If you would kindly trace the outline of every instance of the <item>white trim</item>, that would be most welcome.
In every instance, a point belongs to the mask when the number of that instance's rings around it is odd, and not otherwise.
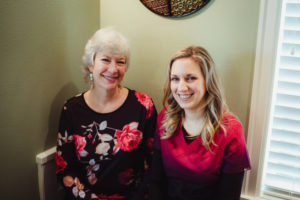
[[[279,20],[282,0],[261,0],[260,9],[260,14],[257,41],[256,55],[254,73],[252,93],[250,112],[247,141],[247,144],[251,160],[252,168],[246,175],[245,182],[245,187],[243,193],[244,194],[251,197],[250,199],[259,199],[261,190],[262,174],[264,163],[264,155],[267,138],[268,125],[271,102],[274,74],[277,50],[276,50],[278,35],[278,28],[281,20]]]
[[[37,156],[36,154],[36,163],[42,165],[53,159],[55,155],[56,150],[56,146],[53,147],[43,152],[38,154]]]
[[[38,180],[39,188],[40,200],[44,200],[47,199],[46,194],[44,188],[45,182],[44,173],[45,173],[44,169],[44,165],[46,165],[46,164],[54,159],[56,150],[56,146],[53,147],[43,152],[36,155],[36,162],[38,166]]]
[[[267,200],[263,198],[249,196],[245,195],[241,195],[240,200]]]

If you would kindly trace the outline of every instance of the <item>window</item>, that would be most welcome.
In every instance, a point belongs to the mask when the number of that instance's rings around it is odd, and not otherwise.
[[[269,127],[268,128],[267,146],[266,151],[265,164],[263,172],[264,176],[263,181],[263,193],[269,196],[278,195],[289,198],[296,197],[300,198],[300,1],[290,0],[285,0],[282,2],[281,21],[279,28],[279,38],[277,46],[277,50],[274,81]]]
[[[244,194],[246,199],[300,199],[300,0],[262,0],[261,4],[259,28],[253,85],[248,136],[248,146],[252,164],[252,170],[247,174],[245,182]]]

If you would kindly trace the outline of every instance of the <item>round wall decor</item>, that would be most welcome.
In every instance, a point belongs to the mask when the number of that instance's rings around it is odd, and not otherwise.
[[[210,0],[140,0],[142,4],[143,4],[149,9],[153,12],[162,16],[169,17],[181,17],[189,15],[199,10],[205,6]]]

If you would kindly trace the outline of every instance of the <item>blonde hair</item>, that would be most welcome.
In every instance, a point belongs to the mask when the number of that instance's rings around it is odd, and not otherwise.
[[[215,144],[213,139],[215,134],[220,127],[226,132],[224,128],[222,120],[223,118],[223,111],[226,107],[222,89],[215,68],[214,62],[210,55],[204,48],[200,47],[193,46],[189,46],[180,50],[173,55],[170,62],[167,73],[167,77],[164,85],[163,104],[166,110],[164,118],[162,125],[164,132],[162,139],[167,139],[172,137],[178,128],[182,117],[184,114],[183,110],[176,101],[173,96],[171,91],[170,84],[171,79],[170,78],[172,66],[175,61],[182,58],[189,58],[198,64],[203,74],[205,81],[206,92],[204,96],[205,100],[205,104],[203,106],[204,112],[204,124],[202,130],[200,134],[202,142],[206,149],[210,150],[210,144]]]

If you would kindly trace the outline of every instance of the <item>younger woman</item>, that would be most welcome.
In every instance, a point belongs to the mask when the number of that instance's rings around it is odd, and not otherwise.
[[[163,104],[164,102],[164,108],[159,115],[157,121],[157,127],[155,145],[156,150],[154,154],[151,194],[152,199],[191,200],[210,200],[214,199],[223,200],[234,200],[240,198],[242,183],[245,169],[250,169],[250,163],[244,137],[242,125],[237,118],[226,109],[225,102],[217,76],[213,60],[207,51],[201,47],[190,46],[179,51],[171,59],[168,71],[168,76],[165,82]],[[162,180],[165,174],[167,182],[167,188],[164,189],[165,182]]]

